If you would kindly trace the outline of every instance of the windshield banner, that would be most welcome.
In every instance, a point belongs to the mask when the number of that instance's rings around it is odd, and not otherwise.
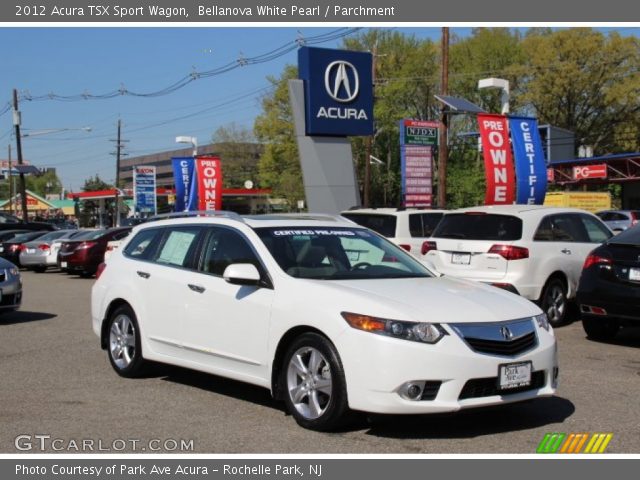
[[[504,115],[484,114],[478,114],[478,120],[485,166],[486,187],[485,200],[485,205],[513,204],[515,197],[515,183],[513,163],[509,141],[509,136],[507,119]]]
[[[517,187],[516,204],[543,204],[547,187],[547,179],[546,164],[536,118],[524,117],[509,117],[509,125],[512,139]]]

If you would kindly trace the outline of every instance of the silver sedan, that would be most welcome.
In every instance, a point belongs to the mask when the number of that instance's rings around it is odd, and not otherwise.
[[[25,243],[20,253],[20,265],[36,272],[44,272],[50,266],[56,267],[57,255],[57,251],[53,247],[57,239],[70,238],[81,231],[75,230],[56,230],[48,233],[30,242]]]

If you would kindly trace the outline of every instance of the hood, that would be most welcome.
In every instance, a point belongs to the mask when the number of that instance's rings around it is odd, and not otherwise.
[[[331,303],[342,310],[396,320],[423,321],[442,323],[464,323],[504,321],[527,317],[543,313],[536,305],[524,298],[498,288],[475,282],[447,277],[423,278],[331,281],[307,280],[326,290],[326,298],[336,298]]]

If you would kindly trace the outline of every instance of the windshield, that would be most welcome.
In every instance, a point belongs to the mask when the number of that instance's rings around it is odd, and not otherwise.
[[[640,226],[636,225],[637,226],[632,227],[611,238],[608,242],[609,244],[618,245],[636,246],[640,246]]]
[[[296,278],[334,280],[357,279],[374,279],[431,277],[430,272],[420,263],[403,250],[372,232],[364,229],[340,227],[328,228],[306,227],[291,229],[293,228],[260,228],[255,230],[281,268],[289,275]]]

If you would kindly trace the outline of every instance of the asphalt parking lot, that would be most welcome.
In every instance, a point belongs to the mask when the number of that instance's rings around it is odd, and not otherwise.
[[[132,450],[131,444],[141,453],[150,440],[161,440],[153,446],[169,445],[161,453],[179,453],[168,440],[188,440],[193,452],[210,453],[534,453],[546,432],[613,432],[613,438],[606,453],[640,453],[640,424],[637,416],[640,393],[640,328],[623,331],[613,345],[587,341],[579,321],[556,330],[560,355],[560,386],[557,396],[521,404],[434,416],[361,416],[342,432],[327,434],[303,430],[284,412],[284,405],[273,401],[266,390],[221,378],[171,367],[157,367],[148,378],[133,380],[120,378],[113,371],[90,326],[90,290],[94,281],[55,272],[40,274],[23,271],[24,295],[22,310],[0,316],[0,453],[39,452],[41,442],[46,443],[45,451],[52,452],[52,439],[63,453],[74,453],[73,444],[91,440],[114,453]],[[35,435],[51,436],[47,441],[33,440]]]

